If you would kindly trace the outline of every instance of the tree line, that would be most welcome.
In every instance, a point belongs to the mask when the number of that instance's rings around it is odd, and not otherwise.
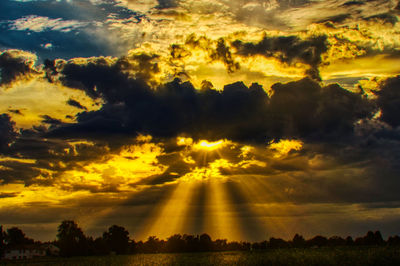
[[[333,236],[329,238],[319,235],[306,240],[303,236],[296,234],[291,241],[272,237],[268,240],[253,243],[247,242],[227,241],[227,239],[222,239],[212,240],[208,234],[194,235],[182,234],[176,234],[169,237],[166,240],[160,239],[155,236],[151,236],[145,241],[139,241],[137,242],[129,237],[129,232],[122,226],[114,225],[108,228],[101,237],[94,238],[90,236],[86,236],[76,222],[69,220],[64,220],[58,227],[57,239],[51,243],[59,247],[61,256],[78,256],[120,254],[149,253],[188,252],[223,251],[232,251],[239,250],[243,251],[256,250],[262,250],[282,248],[308,248],[342,246],[381,246],[386,245],[395,246],[400,245],[400,237],[397,235],[391,236],[386,240],[383,239],[380,231],[369,231],[364,237],[358,237],[354,239],[350,236],[343,238],[339,236]],[[22,230],[16,227],[9,228],[5,232],[0,225],[0,253],[2,256],[6,249],[11,249],[33,244],[41,244],[41,242],[26,237]]]

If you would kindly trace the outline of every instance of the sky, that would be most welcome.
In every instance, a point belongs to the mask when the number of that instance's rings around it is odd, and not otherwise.
[[[99,236],[113,224],[124,226],[134,240],[144,240],[153,235],[163,239],[174,234],[209,234],[213,239],[222,238],[241,241],[258,241],[276,237],[291,239],[297,232],[307,238],[317,235],[360,236],[371,230],[380,230],[384,237],[400,233],[400,73],[400,2],[393,0],[253,0],[1,0],[0,5],[0,223],[6,228],[17,226],[29,237],[44,241],[55,239],[58,224],[67,219],[76,221],[87,235]]]

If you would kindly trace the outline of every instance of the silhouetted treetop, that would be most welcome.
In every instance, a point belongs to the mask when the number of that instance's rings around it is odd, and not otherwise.
[[[129,239],[129,232],[123,227],[115,225],[112,225],[108,230],[108,231],[103,233],[103,238],[112,251],[117,253],[118,254],[124,254],[128,251]]]

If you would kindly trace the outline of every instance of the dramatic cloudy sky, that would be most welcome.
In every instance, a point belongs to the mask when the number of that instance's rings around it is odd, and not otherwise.
[[[58,226],[63,219],[74,219],[88,235],[97,236],[114,224],[126,227],[134,239],[139,240],[154,235],[164,238],[175,233],[208,233],[214,238],[227,238],[231,240],[260,240],[272,237],[292,238],[296,232],[308,237],[318,234],[333,236],[362,235],[368,230],[380,230],[386,236],[400,233],[400,75],[400,3],[396,0],[253,0],[0,0],[0,223],[5,227],[18,226],[30,237],[42,240],[53,240]]]

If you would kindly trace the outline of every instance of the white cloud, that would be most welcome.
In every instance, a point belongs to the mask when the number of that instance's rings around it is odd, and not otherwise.
[[[80,28],[87,25],[87,22],[82,22],[74,20],[62,20],[61,18],[53,19],[47,17],[43,17],[34,15],[29,15],[31,16],[26,16],[16,20],[12,21],[11,28],[13,30],[17,30],[22,31],[27,30],[36,32],[40,32],[48,30],[67,32]]]

